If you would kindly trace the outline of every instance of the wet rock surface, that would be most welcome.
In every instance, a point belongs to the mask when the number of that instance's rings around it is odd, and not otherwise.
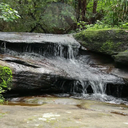
[[[122,65],[120,64],[124,65],[124,67],[128,68],[127,64],[128,66],[128,51],[126,49],[126,51],[118,53],[118,54],[113,56],[115,61],[118,65]]]
[[[21,91],[35,90],[39,90],[41,89],[45,91],[50,91],[54,90],[55,91],[60,89],[56,88],[56,81],[59,79],[69,80],[73,80],[67,73],[62,70],[58,69],[46,61],[41,62],[37,63],[31,62],[31,60],[27,62],[27,60],[15,58],[13,57],[6,57],[1,60],[0,65],[6,66],[10,67],[13,71],[13,75],[12,88],[11,86],[12,91],[23,92]]]
[[[16,93],[20,93],[20,95],[25,94],[28,92],[32,92],[32,94],[34,90],[37,93],[41,93],[47,92],[45,93],[52,92],[69,92],[74,93],[72,92],[85,93],[87,93],[82,91],[84,87],[81,86],[81,82],[76,82],[81,78],[83,79],[85,83],[83,84],[89,85],[89,81],[94,79],[95,80],[100,79],[105,82],[109,85],[111,86],[109,90],[111,90],[112,85],[115,85],[114,89],[117,88],[122,85],[122,86],[126,85],[122,79],[125,76],[121,76],[113,72],[114,75],[107,75],[106,73],[110,74],[112,70],[113,69],[115,69],[109,65],[104,65],[103,66],[101,62],[94,63],[88,59],[88,63],[94,68],[90,68],[90,66],[85,65],[85,69],[82,68],[84,72],[90,70],[89,75],[93,75],[88,77],[88,76],[85,72],[85,75],[81,74],[81,70],[73,68],[75,67],[78,68],[76,65],[78,63],[67,62],[63,62],[67,60],[47,60],[46,58],[42,60],[38,60],[38,61],[32,59],[13,57],[6,57],[6,55],[4,56],[1,62],[1,66],[3,63],[10,67],[13,71],[13,81],[12,90],[8,92]],[[87,87],[86,89],[88,93],[93,93],[93,91],[88,85]],[[111,95],[113,91],[108,91],[110,92],[109,94]],[[99,75],[99,76],[95,78],[95,75]],[[98,83],[94,81],[95,83],[93,84],[97,84]],[[114,95],[118,97],[118,94]],[[120,94],[122,93],[124,92],[120,92]],[[63,65],[63,67],[60,66]],[[104,75],[103,76],[103,77],[100,76]],[[124,91],[126,89],[127,85]],[[101,91],[97,92],[100,93],[100,92]],[[127,96],[128,95],[124,96],[127,97]],[[81,57],[80,60],[81,62]],[[94,85],[97,86],[99,85]]]
[[[38,89],[50,90],[48,89],[55,90],[59,90],[55,88],[55,84],[58,79],[63,79],[68,80],[73,79],[63,70],[59,69],[54,65],[51,63],[47,62],[46,58],[40,55],[49,56],[56,56],[61,54],[59,48],[63,47],[65,53],[62,54],[66,57],[67,57],[68,51],[67,52],[68,45],[79,48],[79,43],[71,36],[73,35],[56,35],[48,34],[30,33],[26,33],[6,32],[1,32],[0,34],[1,54],[1,65],[7,66],[11,68],[13,71],[13,81],[12,90],[21,91],[34,90]],[[30,54],[29,53],[33,55],[33,58],[28,55],[25,59],[26,54]],[[24,55],[21,54],[24,53]],[[36,59],[39,58],[38,60]]]
[[[13,99],[13,104],[5,105],[0,106],[0,121],[1,127],[6,128],[49,128],[86,128],[92,128],[96,127],[97,128],[101,127],[110,128],[127,128],[128,126],[128,107],[124,105],[110,104],[97,101],[81,100],[74,99],[70,98],[65,98],[45,97],[34,97],[36,98],[29,98],[25,99],[31,103],[27,106],[26,104],[17,104],[16,106],[16,99]],[[41,104],[38,106],[34,106],[34,103],[32,106],[32,99],[33,99],[33,102]]]
[[[23,44],[26,43],[34,43],[32,44],[37,43],[59,43],[65,45],[63,44],[68,45],[68,44],[75,45],[79,45],[77,41],[71,36],[73,35],[68,34],[70,35],[66,34],[65,35],[63,34],[64,35],[58,34],[49,34],[33,33],[17,32],[0,32],[0,42],[16,43],[20,43],[18,44],[23,43]]]

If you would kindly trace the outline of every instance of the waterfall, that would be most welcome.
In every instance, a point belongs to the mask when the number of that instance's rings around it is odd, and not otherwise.
[[[79,45],[75,47],[69,44],[65,46],[61,44],[48,44],[45,48],[45,50],[42,46],[37,53],[33,53],[37,50],[33,49],[34,50],[30,52],[31,51],[29,50],[33,48],[27,48],[29,49],[22,55],[19,56],[25,58],[30,58],[34,60],[38,60],[39,61],[44,59],[44,57],[47,62],[52,64],[56,67],[61,70],[63,70],[71,77],[78,80],[73,82],[70,92],[74,93],[78,90],[79,90],[79,86],[81,86],[81,90],[80,92],[83,94],[88,94],[88,90],[89,86],[92,90],[92,93],[95,94],[99,94],[104,95],[106,90],[106,84],[109,83],[123,83],[123,81],[121,78],[117,78],[117,77],[110,74],[106,74],[102,72],[97,68],[93,67],[90,66],[88,62],[92,60],[91,59],[89,55],[79,55]],[[64,87],[65,85],[63,81],[61,86],[60,84],[59,86]]]
[[[91,59],[89,55],[79,55],[79,47],[75,48],[70,45],[67,46],[67,49],[63,49],[65,48],[60,44],[53,48],[48,47],[54,51],[53,58],[51,55],[48,59],[47,57],[47,61],[53,64],[58,68],[63,70],[70,76],[79,80],[77,80],[72,83],[71,84],[70,92],[74,94],[76,94],[76,92],[80,92],[84,97],[87,94],[92,93],[92,95],[96,98],[100,96],[100,97],[109,99],[108,98],[106,94],[106,85],[109,83],[113,83],[120,84],[124,83],[122,79],[112,75],[101,72],[98,68],[91,67],[88,62],[92,60]],[[61,86],[63,89],[65,85],[66,86],[67,83],[63,82],[58,86]],[[64,50],[66,50],[66,54],[65,52]],[[43,56],[45,55],[47,54],[43,54]],[[90,87],[90,91],[89,89]]]
[[[69,79],[70,78],[71,78],[70,82],[65,81],[67,80],[60,81],[59,79],[54,82],[54,85],[58,87],[63,89],[65,92],[65,88],[69,88],[66,86],[70,86],[70,90],[67,90],[71,93],[75,94],[78,92],[83,96],[89,96],[90,94],[96,97],[100,95],[101,97],[105,95],[106,97],[106,90],[107,84],[111,83],[116,84],[122,84],[124,83],[123,79],[122,79],[110,74],[108,74],[100,70],[100,68],[91,66],[94,63],[89,54],[80,55],[80,45],[74,38],[69,36],[70,35],[63,36],[65,35],[58,36],[60,35],[42,35],[44,36],[40,39],[46,40],[38,43],[35,39],[32,40],[32,37],[27,40],[29,42],[25,43],[24,42],[24,38],[27,36],[23,37],[22,41],[23,43],[18,42],[17,39],[21,35],[18,35],[18,37],[16,37],[11,41],[15,41],[13,43],[11,42],[7,43],[3,43],[4,53],[14,57],[23,59],[23,61],[28,61],[28,60],[32,63],[36,64],[37,68],[36,71],[42,73],[40,72],[44,69],[42,68],[38,68],[38,66],[41,66],[45,59],[45,63],[42,65],[49,64],[51,65],[59,71],[63,71]],[[26,66],[19,65],[21,66],[16,66],[16,64],[10,63],[10,65],[12,65],[17,68],[18,72],[20,70],[24,70]],[[38,38],[37,37],[37,36],[33,34],[34,38]],[[28,66],[26,70],[29,70]],[[26,65],[30,65],[32,64],[28,64]],[[46,71],[50,72],[49,70]],[[31,40],[32,42],[29,41]],[[5,60],[7,59],[6,57]]]

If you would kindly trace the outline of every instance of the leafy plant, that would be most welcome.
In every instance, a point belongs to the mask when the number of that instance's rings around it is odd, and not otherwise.
[[[82,31],[80,30],[86,29],[87,22],[83,21],[79,21],[78,23],[77,21],[77,31]]]
[[[120,26],[120,28],[127,29],[128,29],[128,22],[124,23],[123,22]]]
[[[128,19],[127,12],[128,14],[128,1],[126,0],[110,0],[109,4],[108,5],[110,6],[106,6],[104,16],[105,14],[103,21],[106,23],[114,26],[115,25],[120,25],[120,22],[126,22]]]
[[[17,19],[21,17],[18,15],[18,11],[15,10],[11,8],[8,4],[2,3],[0,3],[0,8],[1,12],[0,15],[0,19],[2,19],[7,22],[16,20]]]
[[[80,31],[84,29],[91,30],[103,29],[107,29],[114,27],[112,26],[108,24],[106,24],[101,21],[97,20],[98,21],[94,24],[87,24],[86,22],[82,21],[77,23],[78,29],[77,27],[77,31]],[[117,26],[113,26],[116,28],[119,28]]]
[[[5,89],[11,89],[12,76],[12,72],[10,68],[8,67],[4,67],[0,66],[0,103],[3,103],[4,99],[1,93],[4,93],[5,91]]]
[[[12,1],[6,0],[0,0],[1,2],[0,10],[4,10],[6,11],[1,11],[0,17],[5,20],[8,21],[12,21],[18,18],[19,16],[17,12],[11,10],[10,7],[15,8],[12,10],[16,9],[19,13],[21,17],[17,22],[18,23],[10,22],[5,25],[2,21],[1,23],[1,27],[3,24],[3,29],[0,30],[5,31],[17,31],[38,32],[53,33],[60,32],[65,33],[70,31],[71,30],[75,30],[77,27],[77,30],[82,30],[88,28],[92,28],[98,29],[103,27],[104,28],[110,28],[110,26],[115,27],[116,24],[119,28],[122,25],[122,29],[123,28],[127,28],[127,25],[123,25],[122,24],[126,24],[128,21],[128,1],[126,0],[10,0]],[[97,24],[96,20],[102,21],[103,24]],[[16,17],[13,15],[13,19],[10,15],[14,14],[16,15]],[[2,2],[8,3],[7,4],[2,4]],[[9,12],[8,14],[6,13]]]

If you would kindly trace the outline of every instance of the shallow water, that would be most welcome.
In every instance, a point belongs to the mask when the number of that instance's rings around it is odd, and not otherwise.
[[[72,105],[78,105],[88,101],[89,102],[94,102],[98,104],[98,103],[103,104],[107,106],[108,106],[108,104],[111,106],[121,106],[128,107],[128,101],[126,99],[116,98],[111,96],[98,94],[93,94],[89,96],[88,94],[84,94],[80,95],[81,94],[75,94],[74,96],[70,94],[66,94],[68,93],[64,94],[56,94],[50,95],[44,94],[46,95],[33,96],[23,97],[9,98],[5,100],[9,101],[7,103],[7,105],[12,105],[29,106],[37,106],[47,104],[55,104]]]

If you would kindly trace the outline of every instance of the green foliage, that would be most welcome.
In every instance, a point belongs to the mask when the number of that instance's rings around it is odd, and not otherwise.
[[[81,21],[77,23],[78,29],[76,30],[80,31],[84,29],[91,30],[105,29],[119,28],[116,26],[112,27],[111,25],[107,24],[104,23],[98,20],[97,21],[95,24],[87,24],[86,22],[82,21]]]
[[[78,22],[77,23],[77,31],[82,31],[80,30],[86,29],[87,24],[88,23],[84,21],[80,21]]]
[[[126,0],[110,0],[110,1],[104,9],[104,17],[103,21],[106,23],[114,26],[115,25],[120,25],[121,22],[126,22],[128,19],[127,12],[128,14],[128,1]]]
[[[21,31],[32,32],[39,32],[52,33],[56,33],[56,31],[61,31],[66,33],[66,32],[76,20],[75,13],[75,9],[71,6],[75,3],[71,2],[75,0],[68,0],[70,1],[64,0],[65,3],[61,2],[61,0],[22,0],[11,0],[11,2],[7,0],[0,0],[5,2],[8,4],[13,8],[16,9],[21,17],[17,22],[18,23],[8,23],[8,27],[9,25],[8,29],[6,25],[3,30],[4,31],[18,31],[23,32]],[[70,4],[68,4],[69,2]],[[71,3],[72,5],[70,5]]]
[[[7,22],[16,20],[17,19],[21,16],[18,15],[18,12],[10,7],[9,5],[4,3],[0,3],[0,8],[1,12],[0,15],[0,19],[2,19]]]
[[[107,24],[101,21],[97,20],[98,21],[94,24],[87,24],[87,22],[81,21],[77,23],[77,31],[80,31],[85,29],[95,31],[96,30],[100,30],[98,29],[103,30],[108,30],[111,29],[109,30],[114,29],[121,29],[119,28],[124,29],[128,29],[128,22],[124,23],[123,22],[118,25],[113,25],[115,26],[108,24]]]
[[[128,29],[128,22],[127,23],[123,23],[119,26],[121,27],[119,28]]]
[[[49,32],[50,32],[54,33],[56,30],[56,33],[59,33],[59,31],[62,32],[60,31],[64,32],[65,31],[72,26],[72,24],[76,22],[75,12],[73,8],[70,6],[66,4],[62,3],[51,3],[53,4],[48,4],[44,12],[41,16],[40,21],[39,21],[42,26],[44,25],[44,29],[48,31]]]
[[[85,25],[83,25],[83,23],[80,25],[78,25],[78,29],[76,30],[81,30],[85,29],[92,30],[101,29],[118,28],[128,29],[127,25],[128,19],[128,14],[127,16],[128,10],[128,1],[126,0],[97,0],[96,13],[93,13],[93,9],[94,5],[93,2],[95,2],[91,0],[87,2],[87,7],[86,14],[85,16],[87,21]],[[92,22],[93,18],[95,21],[98,20],[98,22],[96,22],[93,26]],[[85,21],[80,21],[83,22]]]
[[[73,0],[24,0],[0,0],[1,2],[0,6],[0,10],[4,10],[4,11],[0,13],[0,17],[6,21],[12,21],[18,18],[19,16],[20,14],[21,18],[16,22],[18,23],[11,22],[10,24],[10,22],[5,25],[4,23],[5,22],[1,23],[1,29],[3,24],[3,31],[20,31],[35,32],[56,33],[64,33],[68,32],[68,30],[72,29],[76,30],[76,23],[77,25],[77,31],[79,31],[85,29],[94,29],[92,30],[98,29],[114,27],[116,27],[115,24],[119,27],[127,29],[128,15],[127,16],[128,10],[128,1],[126,0],[83,0],[79,1]],[[103,22],[99,24],[96,21],[98,20]],[[18,14],[15,10],[19,11],[19,15]],[[2,2],[7,4],[2,5]],[[96,4],[94,7],[94,2],[96,2]],[[86,4],[86,6],[82,6],[84,5],[82,3]],[[15,9],[13,9],[9,8],[11,7]],[[85,11],[84,15],[83,11]],[[72,26],[74,25],[75,27]]]
[[[12,72],[10,68],[6,67],[4,67],[0,66],[0,102],[1,104],[4,100],[4,99],[1,93],[4,93],[5,91],[5,89],[11,89],[12,76]]]

